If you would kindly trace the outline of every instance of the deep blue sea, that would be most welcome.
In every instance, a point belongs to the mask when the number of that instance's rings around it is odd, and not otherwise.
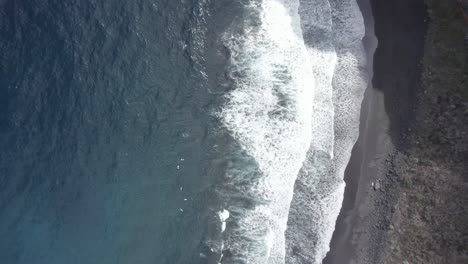
[[[353,0],[78,0],[0,0],[0,264],[162,264],[243,263],[266,264],[293,263],[317,263],[325,256],[340,206],[344,187],[342,175],[357,134],[360,102],[365,84],[359,71],[364,63],[359,39],[363,34],[362,19]]]
[[[119,1],[6,0],[0,3],[0,263],[8,264],[137,263],[194,263],[199,259],[200,243],[206,224],[199,207],[211,182],[204,172],[210,154],[210,115],[216,99],[209,90],[209,83],[200,72],[203,44],[196,38],[203,38],[205,27],[203,19],[203,4],[198,1],[151,0]]]

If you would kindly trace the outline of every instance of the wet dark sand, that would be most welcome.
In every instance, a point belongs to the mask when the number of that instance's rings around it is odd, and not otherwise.
[[[409,125],[412,119],[411,113],[413,108],[420,75],[419,63],[423,54],[424,38],[426,30],[426,14],[423,0],[400,0],[390,1],[368,0],[358,0],[366,25],[366,34],[363,43],[367,51],[369,72],[373,75],[372,81],[365,93],[361,111],[360,126],[360,135],[353,149],[351,158],[345,173],[346,188],[342,207],[330,246],[330,251],[324,260],[324,264],[367,263],[381,263],[380,253],[385,241],[385,227],[392,214],[390,209],[397,199],[397,195],[390,186],[385,193],[379,185],[393,185],[391,181],[385,182],[389,170],[393,170],[391,162],[394,150],[404,148],[405,144],[400,135]],[[377,48],[377,38],[379,43]]]

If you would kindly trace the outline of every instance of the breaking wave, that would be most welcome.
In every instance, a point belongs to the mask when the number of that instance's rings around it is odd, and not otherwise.
[[[216,214],[219,224],[219,235],[210,237],[207,243],[211,251],[218,253],[220,263],[319,263],[325,255],[341,205],[344,187],[343,174],[358,132],[359,108],[365,86],[363,74],[359,69],[365,62],[360,40],[364,32],[362,18],[354,1],[298,0],[252,0],[241,2],[245,16],[231,24],[223,34],[221,41],[228,54],[229,66],[226,74],[232,88],[224,97],[225,101],[217,116],[228,133],[240,147],[235,151],[223,172],[222,181],[214,188],[222,203]]]
[[[343,180],[344,171],[349,161],[352,148],[358,137],[360,108],[367,79],[364,69],[366,63],[364,50],[361,41],[365,32],[363,17],[355,0],[300,0],[301,7],[300,11],[306,44],[311,50],[334,50],[330,53],[322,53],[317,63],[323,65],[329,63],[330,67],[314,67],[315,75],[322,77],[316,87],[324,87],[320,91],[324,96],[316,96],[314,105],[326,104],[325,110],[333,109],[333,114],[319,109],[314,111],[314,118],[319,120],[313,130],[313,143],[307,154],[307,158],[297,178],[288,223],[288,229],[286,233],[287,245],[287,258],[286,263],[321,263],[329,249],[329,245],[340,209],[343,198],[345,184]],[[325,127],[328,133],[328,138],[322,134]]]
[[[232,221],[236,221],[236,228],[228,229],[225,238],[225,247],[229,249],[230,254],[223,259],[223,263],[243,262],[248,263],[284,263],[285,233],[290,202],[292,198],[294,182],[304,159],[311,140],[312,117],[314,84],[311,60],[304,44],[297,8],[298,2],[272,0],[274,1],[250,1],[245,7],[250,19],[244,24],[242,29],[227,32],[223,38],[224,45],[229,49],[231,69],[229,73],[234,85],[235,89],[227,95],[227,101],[220,115],[221,120],[246,153],[255,161],[256,165],[251,174],[247,176],[236,168],[231,170],[229,180],[225,185],[221,195],[227,200],[228,209],[232,214]],[[239,196],[250,200],[248,204],[233,201]]]

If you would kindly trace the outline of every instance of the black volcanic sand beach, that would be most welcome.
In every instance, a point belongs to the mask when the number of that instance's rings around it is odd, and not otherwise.
[[[354,147],[350,161],[345,173],[346,186],[343,204],[331,243],[329,253],[322,263],[329,264],[358,263],[381,263],[386,236],[385,231],[390,225],[393,207],[398,200],[395,179],[398,172],[394,169],[395,151],[406,149],[405,140],[399,135],[407,130],[413,119],[412,115],[416,93],[420,89],[419,80],[421,72],[420,63],[423,55],[427,16],[423,0],[399,0],[393,1],[362,0],[358,1],[365,20],[366,32],[363,43],[367,51],[369,72],[373,74],[372,83],[366,91],[362,106],[361,114],[360,135]]]

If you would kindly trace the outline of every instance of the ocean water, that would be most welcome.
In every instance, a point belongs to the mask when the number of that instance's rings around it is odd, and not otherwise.
[[[363,21],[354,0],[144,0],[22,1],[4,0],[0,5],[0,261],[7,264],[104,263],[269,263],[320,263],[326,252],[340,207],[344,185],[342,176],[358,131],[359,107],[365,85],[364,56],[362,49]]]

